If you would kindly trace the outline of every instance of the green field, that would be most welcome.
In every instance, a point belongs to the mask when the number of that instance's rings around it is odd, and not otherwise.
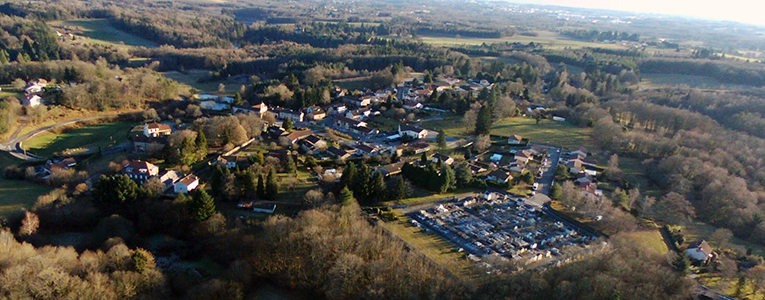
[[[90,148],[97,150],[98,146],[104,149],[111,146],[115,146],[127,141],[128,133],[134,128],[135,124],[127,122],[113,122],[100,124],[78,128],[59,134],[48,132],[41,133],[29,139],[25,140],[22,144],[22,148],[35,154],[46,157],[52,156],[58,153],[65,155],[73,154],[84,151]]]
[[[22,96],[23,98],[23,93],[19,91],[18,91],[11,85],[0,85],[0,99],[4,99],[12,96],[18,98],[16,99],[21,99]]]
[[[508,136],[516,134],[528,139],[533,143],[539,143],[549,145],[560,146],[566,149],[573,149],[583,147],[590,149],[594,148],[593,144],[590,138],[590,129],[577,127],[572,124],[565,122],[560,122],[544,119],[537,124],[535,119],[523,117],[516,117],[512,118],[506,118],[495,122],[490,133],[494,135]]]
[[[644,230],[625,233],[623,235],[635,241],[639,244],[643,246],[647,249],[651,249],[658,254],[664,254],[670,251],[665,243],[661,234],[658,230],[654,229],[655,230]]]
[[[220,82],[223,83],[225,87],[224,92],[226,94],[231,95],[238,91],[242,85],[246,85],[249,83],[245,82],[232,80],[215,81],[209,82],[200,82],[200,79],[208,77],[208,71],[200,70],[191,70],[183,73],[176,71],[170,71],[161,73],[166,77],[172,79],[182,84],[184,84],[201,92],[217,93]]]
[[[574,48],[581,48],[588,47],[614,49],[627,49],[627,47],[615,44],[596,43],[574,40],[565,37],[553,32],[545,31],[539,31],[537,37],[519,35],[515,35],[510,37],[500,38],[474,38],[452,37],[444,37],[422,36],[419,39],[428,44],[449,46],[460,45],[480,45],[484,43],[488,45],[494,43],[503,43],[507,42],[512,43],[516,42],[526,44],[533,42],[542,45],[547,48],[556,49],[562,49],[567,47]]]
[[[126,49],[136,46],[153,47],[157,47],[156,43],[144,39],[119,30],[115,28],[105,19],[72,19],[74,20],[57,21],[47,23],[56,30],[73,33],[77,38],[70,43],[76,43],[80,42],[105,45]]]
[[[652,89],[670,86],[687,86],[691,88],[712,89],[716,89],[720,88],[727,89],[732,89],[746,87],[742,85],[728,84],[722,83],[715,79],[710,77],[704,76],[669,74],[660,74],[649,73],[645,74],[642,74],[642,80],[640,84],[641,87],[647,89]]]
[[[9,180],[0,175],[0,218],[6,217],[22,209],[29,209],[35,203],[37,198],[41,195],[48,193],[51,189],[45,186],[23,181]],[[0,169],[4,170],[8,166],[17,164],[21,161],[13,157],[5,151],[0,154]]]

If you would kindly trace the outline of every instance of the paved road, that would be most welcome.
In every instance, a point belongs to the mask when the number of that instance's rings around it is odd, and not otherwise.
[[[112,115],[107,115],[86,117],[60,122],[53,125],[43,127],[32,131],[23,135],[14,138],[0,145],[0,150],[5,151],[18,158],[24,160],[38,160],[43,158],[25,152],[22,148],[22,143],[23,141],[36,135],[54,128],[76,123],[100,119],[114,117],[118,116],[120,114],[110,114]]]

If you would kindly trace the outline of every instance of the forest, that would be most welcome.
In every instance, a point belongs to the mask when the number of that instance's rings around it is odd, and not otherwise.
[[[203,189],[167,198],[158,179],[138,183],[121,174],[123,165],[112,161],[100,175],[80,169],[55,174],[43,183],[52,187],[27,210],[1,219],[0,232],[0,291],[5,298],[74,299],[260,299],[258,285],[267,284],[314,299],[689,299],[700,283],[688,277],[689,267],[681,254],[650,251],[630,237],[633,232],[701,222],[757,248],[765,245],[765,63],[707,52],[715,46],[697,47],[680,40],[670,51],[649,46],[613,48],[605,40],[657,44],[651,30],[557,23],[517,15],[506,24],[495,3],[477,5],[475,11],[464,11],[463,3],[444,5],[444,11],[430,14],[413,4],[394,2],[401,13],[379,9],[386,1],[361,2],[356,10],[299,0],[289,5],[251,1],[223,4],[210,2],[78,1],[56,0],[49,3],[6,1],[0,5],[0,86],[21,92],[30,80],[45,78],[48,83],[41,92],[47,103],[36,108],[24,106],[19,92],[0,101],[0,134],[12,134],[20,122],[38,126],[76,112],[84,115],[130,111],[143,122],[164,119],[182,128],[169,135],[165,147],[150,156],[166,165],[203,174]],[[417,195],[453,195],[534,184],[536,176],[528,172],[504,185],[486,183],[472,172],[468,159],[497,149],[496,125],[509,118],[530,118],[538,124],[559,117],[588,133],[589,152],[603,171],[596,179],[604,183],[604,196],[581,194],[566,166],[554,170],[556,181],[549,194],[562,209],[585,220],[599,220],[593,229],[605,234],[590,245],[589,254],[551,268],[527,269],[511,260],[488,256],[469,271],[489,275],[469,279],[456,274],[387,229],[366,212]],[[428,95],[417,101],[444,114],[433,147],[445,153],[446,131],[471,143],[447,153],[466,159],[454,166],[409,153],[340,162],[330,159],[319,162],[304,153],[272,154],[287,148],[285,139],[266,139],[262,129],[276,124],[274,115],[204,113],[194,95],[203,92],[232,95],[232,105],[246,108],[259,103],[296,110],[341,104],[344,95],[360,97],[398,87],[405,80]],[[100,18],[117,30],[156,43],[157,47],[81,42],[60,37],[48,22]],[[753,250],[718,242],[710,236],[721,254],[719,262],[704,269],[727,280],[754,281],[749,262],[761,262]],[[405,109],[402,92],[370,107],[380,113],[369,122],[400,124],[434,116],[429,112]],[[300,203],[295,212],[254,219],[239,218],[227,208],[249,199]],[[248,154],[247,167],[232,169],[210,166],[211,153],[221,153],[250,140],[258,150]],[[698,88],[687,85],[646,85],[650,74],[706,77],[720,82],[720,87]],[[3,169],[3,178],[22,184],[38,184],[34,164],[20,163]],[[297,197],[292,176],[314,177],[323,166],[342,169],[342,177],[317,180]],[[507,39],[503,42],[440,45],[423,42],[420,38]],[[570,42],[600,43],[561,47],[549,42],[517,42],[511,38],[538,38],[537,31]],[[401,162],[401,176],[386,178],[377,167]],[[327,129],[328,143],[339,148],[352,138]],[[181,83],[162,74],[193,74],[195,82]],[[360,80],[365,87],[344,91],[337,85]],[[632,162],[630,176],[619,166],[619,158]],[[441,92],[435,81],[459,79]],[[290,118],[281,123],[286,131],[297,127]],[[198,90],[204,84],[218,86],[218,90]],[[441,5],[439,1],[425,1],[428,6]]]

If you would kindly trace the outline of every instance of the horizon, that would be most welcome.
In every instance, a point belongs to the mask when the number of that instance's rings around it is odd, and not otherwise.
[[[765,26],[765,19],[760,13],[765,7],[765,3],[754,4],[744,0],[731,0],[722,5],[709,1],[697,1],[683,0],[675,1],[645,0],[640,2],[603,0],[504,0],[511,3],[545,5],[577,8],[606,10],[635,13],[664,15],[695,18],[714,21],[729,21],[760,26]]]

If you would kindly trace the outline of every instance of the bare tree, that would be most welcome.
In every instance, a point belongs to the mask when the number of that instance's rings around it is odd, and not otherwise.
[[[31,235],[35,233],[39,227],[40,223],[39,217],[35,214],[31,212],[27,211],[23,220],[22,221],[22,225],[19,230],[19,235]]]
[[[475,149],[479,152],[485,151],[487,149],[491,146],[491,141],[489,135],[481,135],[476,138],[476,140],[474,144]]]

